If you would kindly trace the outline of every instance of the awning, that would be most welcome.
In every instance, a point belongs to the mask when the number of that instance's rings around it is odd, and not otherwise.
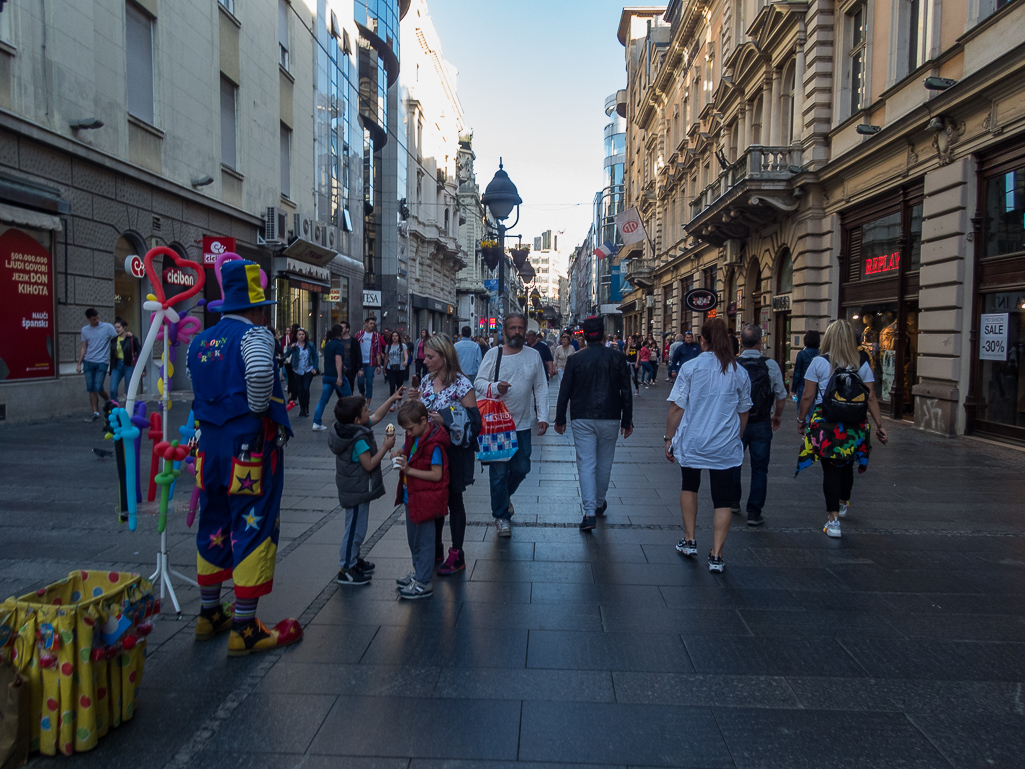
[[[48,214],[29,210],[5,204],[0,204],[0,222],[8,224],[42,230],[63,232],[61,218]]]
[[[323,268],[330,263],[337,254],[334,250],[329,249],[318,244],[301,238],[298,238],[282,252],[284,256],[306,262]]]

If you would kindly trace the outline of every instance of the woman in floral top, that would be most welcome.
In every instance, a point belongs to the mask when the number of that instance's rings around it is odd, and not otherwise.
[[[472,422],[481,424],[473,384],[462,374],[457,355],[452,343],[443,335],[434,335],[423,342],[425,374],[419,387],[419,398],[427,409],[432,421],[439,425],[446,424],[442,413],[454,406],[460,406],[467,411],[467,425]],[[436,561],[445,561],[438,571],[439,575],[452,575],[466,568],[463,547],[466,524],[466,514],[463,496],[466,487],[474,482],[474,450],[472,444],[466,447],[453,445],[448,450],[450,480],[449,485],[449,516],[452,545],[445,558],[442,540],[445,518],[436,518]]]

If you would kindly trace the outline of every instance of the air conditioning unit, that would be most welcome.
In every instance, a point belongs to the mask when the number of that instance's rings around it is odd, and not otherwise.
[[[646,308],[654,308],[656,305],[656,298],[653,294],[645,297]]]
[[[287,245],[288,241],[287,225],[288,219],[288,215],[286,211],[276,206],[272,206],[267,208],[264,220],[265,224],[265,240],[268,242],[274,242]]]
[[[340,243],[340,237],[337,228],[333,226],[328,226],[327,228],[326,247],[332,250],[336,250],[336,245]]]
[[[307,240],[311,240],[312,226],[312,220],[307,216],[301,213],[295,213],[293,216],[293,234],[297,237]]]
[[[325,225],[317,221],[314,221],[312,226],[313,234],[312,240],[319,245],[325,245]]]
[[[742,255],[742,243],[738,240],[732,239],[727,241],[723,249],[725,266],[740,266]]]

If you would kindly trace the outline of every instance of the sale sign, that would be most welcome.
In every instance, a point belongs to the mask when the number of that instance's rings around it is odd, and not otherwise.
[[[50,253],[36,240],[25,232],[12,228],[0,236],[0,307],[4,308],[0,330],[0,380],[16,380],[54,377],[56,373],[54,333],[53,259]]]
[[[205,268],[210,269],[214,268],[217,257],[224,253],[234,253],[236,249],[236,239],[232,237],[203,236],[203,264]]]
[[[982,314],[981,318],[979,359],[1006,362],[1008,358],[1008,334],[1009,314],[1004,312],[999,314]]]

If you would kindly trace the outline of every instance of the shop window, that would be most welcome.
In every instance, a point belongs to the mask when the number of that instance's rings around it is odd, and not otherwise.
[[[981,377],[980,382],[980,401],[978,418],[984,421],[1012,427],[1025,427],[1025,367],[1022,362],[1025,357],[1025,291],[986,294],[983,303],[983,314],[995,316],[990,319],[991,332],[985,332],[986,349],[980,353],[987,357],[980,360]]]
[[[986,257],[997,256],[1025,251],[1025,167],[1021,167],[988,179],[986,183],[987,227]]]
[[[349,278],[339,276],[334,279],[335,289],[339,291],[339,300],[333,303],[331,311],[331,322],[332,326],[344,322],[348,322],[352,325],[349,319]]]
[[[128,256],[133,255],[143,258],[147,250],[141,238],[132,233],[127,233],[119,238],[114,249],[114,316],[124,318],[135,335],[142,336],[143,331],[142,322],[143,279],[136,277],[125,270],[125,263]],[[157,266],[162,258],[158,257]]]
[[[897,304],[886,303],[847,309],[846,316],[858,337],[860,350],[866,355],[875,380],[874,388],[877,399],[884,404],[890,404],[896,396],[907,409],[912,403],[911,388],[916,382],[918,312],[916,308],[908,308],[906,322],[906,333],[899,333]]]

